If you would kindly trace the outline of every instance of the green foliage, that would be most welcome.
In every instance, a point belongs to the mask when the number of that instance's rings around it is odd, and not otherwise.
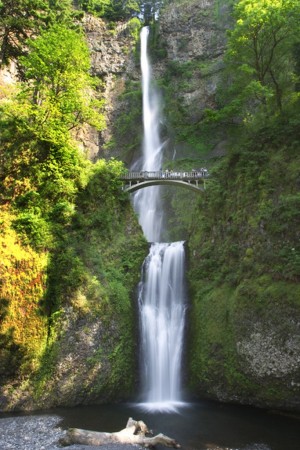
[[[46,331],[46,320],[40,313],[39,301],[43,299],[46,277],[45,273],[47,258],[43,252],[36,253],[30,246],[22,244],[12,226],[15,217],[8,208],[2,208],[0,212],[1,231],[0,236],[0,257],[1,261],[0,274],[1,281],[0,286],[0,352],[1,360],[0,379],[2,384],[17,374],[24,376],[37,368],[40,355],[45,345]]]
[[[51,234],[49,228],[49,223],[47,223],[45,219],[42,218],[40,213],[38,212],[35,214],[32,210],[29,212],[25,212],[19,214],[17,219],[13,222],[13,226],[20,234],[28,237],[27,241],[24,241],[28,244],[31,243],[34,247],[39,248],[49,248],[51,241]]]
[[[125,170],[120,162],[101,160],[94,164],[84,159],[72,137],[73,129],[86,123],[103,130],[104,121],[101,113],[103,102],[96,90],[99,86],[90,75],[90,55],[83,35],[80,30],[69,23],[68,2],[51,2],[50,10],[40,10],[41,22],[35,22],[39,30],[28,27],[30,39],[26,40],[26,54],[18,59],[23,81],[2,89],[0,100],[0,128],[1,136],[0,159],[0,195],[1,213],[9,207],[13,212],[9,220],[1,216],[1,253],[1,259],[4,263],[0,291],[0,315],[2,319],[0,329],[0,351],[4,369],[0,373],[1,381],[6,382],[18,375],[25,380],[23,388],[33,387],[35,400],[44,395],[45,384],[49,385],[60,354],[59,340],[65,338],[59,329],[63,307],[70,307],[79,318],[92,322],[97,314],[103,325],[103,335],[107,341],[104,354],[95,356],[95,372],[98,364],[107,366],[106,372],[98,375],[94,395],[116,396],[132,387],[131,367],[134,363],[133,310],[131,294],[137,282],[147,246],[137,222],[131,211],[128,196],[122,192],[119,176]],[[137,33],[139,21],[133,19],[130,26],[133,34]],[[16,41],[23,49],[26,36],[21,35],[23,40]]]
[[[79,0],[78,3],[79,7],[83,10],[98,17],[102,17],[111,21],[127,20],[131,18],[142,18],[144,24],[147,25],[155,23],[159,16],[160,11],[165,4],[165,0],[123,0],[125,1],[117,0]]]
[[[124,237],[124,229],[127,220],[132,221],[128,214],[128,197],[122,192],[119,177],[124,170],[123,164],[113,159],[109,161],[101,160],[89,166],[85,185],[78,192],[75,209],[68,226],[68,235],[57,235],[56,250],[53,254],[49,274],[50,284],[45,305],[51,312],[59,309],[61,305],[67,301],[76,305],[79,291],[84,294],[94,308],[116,308],[115,311],[122,311],[122,302],[125,302],[126,310],[129,306],[127,286],[133,284],[132,275],[135,281],[137,264],[132,258],[140,260],[141,256],[134,253],[134,246],[130,236]],[[140,248],[141,241],[137,241],[136,248]],[[82,247],[82,242],[86,243]],[[127,260],[127,250],[129,256]],[[132,273],[129,269],[134,269]],[[101,280],[105,280],[103,285]]]
[[[136,43],[139,41],[139,36],[141,27],[141,23],[139,19],[135,17],[131,19],[130,19],[128,23],[128,28],[131,35],[134,39]]]
[[[272,117],[284,113],[293,105],[299,105],[299,97],[295,88],[298,78],[294,49],[299,40],[299,19],[300,9],[299,2],[294,0],[283,1],[260,0],[252,3],[247,0],[241,0],[235,4],[234,15],[236,21],[233,29],[229,33],[228,45],[225,59],[227,66],[227,79],[222,83],[228,86],[221,94],[219,99],[221,107],[218,118],[222,120],[240,116],[245,123],[255,127],[267,125]]]
[[[29,55],[20,59],[24,68],[27,80],[20,85],[8,97],[4,97],[0,106],[1,113],[0,128],[3,132],[2,146],[0,150],[0,157],[3,162],[0,172],[2,183],[1,191],[2,199],[13,201],[15,206],[20,212],[20,217],[14,222],[17,229],[22,230],[35,246],[50,246],[51,239],[46,238],[53,230],[52,221],[56,218],[59,223],[67,223],[72,212],[75,196],[83,181],[83,170],[86,164],[73,142],[70,133],[71,129],[87,122],[99,128],[104,127],[103,116],[98,112],[103,102],[94,100],[92,95],[95,83],[88,73],[90,66],[88,50],[83,35],[62,25],[55,24],[43,31],[39,37],[28,41]]]
[[[190,354],[191,383],[194,390],[200,394],[204,392],[216,397],[221,390],[230,399],[238,397],[257,404],[277,402],[284,404],[285,400],[294,397],[294,392],[284,380],[280,382],[270,376],[260,378],[250,373],[237,351],[237,345],[258,322],[273,332],[281,346],[291,334],[291,318],[299,314],[299,234],[298,230],[300,197],[297,191],[297,174],[299,170],[299,128],[292,116],[288,116],[254,134],[245,134],[219,163],[210,169],[211,177],[207,182],[205,195],[199,197],[196,219],[191,220],[189,246],[189,279],[193,303],[191,315]]]
[[[104,125],[102,116],[96,113],[95,106],[101,107],[101,102],[96,103],[91,97],[92,89],[96,84],[88,73],[90,66],[89,52],[82,34],[60,25],[54,25],[45,31],[36,39],[28,42],[30,52],[28,56],[20,59],[24,67],[27,80],[33,83],[28,91],[28,83],[22,93],[29,93],[29,100],[32,105],[32,115],[34,115],[34,124],[44,139],[48,139],[47,132],[50,128],[50,140],[60,139],[66,132],[82,123],[87,122],[101,129]]]
[[[38,16],[37,11],[39,7],[45,8],[45,3],[39,0],[35,1],[17,0],[3,0],[0,4],[1,30],[0,34],[1,42],[0,65],[8,63],[11,58],[15,58],[24,52],[23,48],[24,42],[28,35],[29,31],[36,28],[34,22],[39,19]]]
[[[232,281],[236,282],[248,273],[252,275],[266,272],[273,274],[274,278],[281,277],[285,279],[296,280],[298,267],[296,228],[298,220],[299,196],[294,193],[294,184],[293,173],[299,162],[295,153],[283,150],[275,152],[271,143],[265,144],[265,148],[257,148],[257,144],[252,141],[248,150],[234,152],[216,168],[216,172],[212,172],[212,179],[207,181],[206,195],[200,198],[200,214],[202,218],[199,222],[199,227],[196,233],[201,239],[201,257],[198,268],[200,277],[218,280],[234,276]],[[211,230],[215,230],[213,244],[211,240]],[[249,255],[249,248],[253,248],[253,254]]]
[[[17,58],[26,53],[26,48],[25,43],[29,36],[32,38],[38,35],[41,28],[46,29],[49,23],[61,22],[71,24],[72,11],[70,0],[56,1],[49,2],[45,0],[4,0],[0,2],[0,66],[8,64],[9,60]]]
[[[79,0],[78,5],[79,3],[79,7],[88,12],[100,17],[104,16],[107,9],[110,6],[111,2],[110,0]]]
[[[299,194],[297,189],[299,169],[299,126],[298,65],[299,1],[243,1],[236,2],[235,11],[236,25],[229,34],[228,48],[225,59],[226,67],[217,96],[217,108],[205,111],[204,122],[230,130],[227,156],[212,164],[205,194],[198,199],[195,216],[190,218],[188,247],[190,256],[189,277],[192,299],[190,346],[191,383],[195,391],[218,397],[220,391],[230,400],[238,397],[247,402],[282,405],[295,394],[288,381],[266,376],[262,379],[249,372],[249,368],[237,350],[238,344],[259,323],[267,329],[271,329],[281,346],[293,331],[291,318],[299,314],[298,284],[299,280]]]
[[[83,10],[94,15],[99,17],[103,17],[109,20],[116,21],[121,20],[128,19],[134,16],[138,16],[140,12],[140,5],[138,0],[128,0],[124,1],[118,0],[79,0],[79,7]]]

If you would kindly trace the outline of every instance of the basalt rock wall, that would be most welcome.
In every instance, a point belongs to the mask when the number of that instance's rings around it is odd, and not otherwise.
[[[90,15],[86,15],[83,20],[83,25],[87,41],[91,52],[92,74],[100,80],[99,94],[104,100],[104,111],[106,123],[105,129],[99,133],[95,131],[92,127],[87,127],[81,130],[76,137],[92,160],[101,157],[117,157],[126,161],[124,153],[122,140],[117,139],[118,129],[118,121],[120,116],[125,116],[130,112],[130,108],[127,98],[123,95],[126,91],[126,83],[133,79],[140,80],[139,65],[136,61],[135,56],[136,43],[134,37],[130,31],[128,22],[117,23],[112,30],[108,24],[101,19]]]
[[[225,171],[220,167],[218,182],[221,186],[218,198],[212,191],[207,200],[199,202],[190,198],[180,201],[186,205],[187,200],[193,213],[188,232],[179,239],[188,237],[190,297],[191,306],[188,342],[189,366],[189,382],[192,394],[227,401],[283,409],[299,410],[300,361],[299,324],[299,293],[293,281],[279,281],[268,275],[273,261],[270,248],[279,249],[278,236],[267,231],[252,211],[260,208],[259,201],[252,198],[260,183],[259,175],[252,176],[251,187],[242,191],[238,176],[231,176],[232,188],[228,190],[230,164]],[[168,4],[161,13],[158,25],[151,30],[150,49],[154,76],[161,90],[162,106],[162,134],[166,141],[166,161],[173,158],[197,160],[225,157],[228,140],[227,130],[221,127],[213,132],[202,126],[202,119],[206,108],[216,108],[224,66],[223,57],[226,46],[226,30],[232,26],[232,2],[228,0],[195,1],[191,0]],[[142,139],[140,69],[135,45],[126,28],[120,27],[115,35],[109,32],[99,20],[88,18],[86,24],[87,37],[92,51],[94,73],[105,81],[107,129],[98,136],[93,156],[103,155],[120,157],[130,166],[139,154]],[[256,161],[261,173],[269,174],[276,166],[276,154],[266,151],[272,155],[264,166]],[[289,195],[293,188],[287,176],[282,183],[284,195]],[[279,176],[292,170],[293,160],[285,160]],[[290,249],[294,248],[292,228],[290,234],[282,238]],[[241,197],[245,208],[245,222],[241,218]],[[245,173],[250,167],[246,162],[239,169]],[[248,160],[260,158],[252,152]],[[219,275],[222,271],[227,274],[222,282]],[[254,232],[255,219],[259,223]]]
[[[164,8],[157,24],[150,28],[149,50],[154,78],[161,92],[162,125],[161,130],[162,138],[168,141],[166,157],[176,148],[180,155],[195,154],[200,150],[204,153],[223,154],[225,150],[224,132],[213,136],[203,136],[198,127],[206,108],[214,108],[216,104],[216,96],[217,88],[223,68],[223,58],[226,42],[226,31],[231,25],[231,2],[210,0],[200,1],[193,1],[174,2]],[[106,129],[99,134],[91,130],[82,131],[80,138],[86,146],[91,157],[112,156],[121,157],[130,167],[139,156],[142,143],[142,118],[141,75],[139,59],[139,43],[134,40],[127,23],[121,23],[112,30],[100,19],[87,15],[84,20],[84,26],[91,53],[93,74],[103,81],[102,91],[105,101]]]

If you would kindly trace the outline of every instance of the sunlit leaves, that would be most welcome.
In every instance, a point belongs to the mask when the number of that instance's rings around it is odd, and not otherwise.
[[[89,51],[82,35],[75,31],[58,24],[43,32],[37,39],[28,42],[30,51],[28,56],[21,59],[27,80],[26,89],[30,96],[31,103],[36,105],[38,113],[37,118],[42,131],[61,129],[65,132],[63,128],[70,129],[84,122],[90,122],[100,128],[104,125],[102,116],[94,112],[93,106],[96,102],[92,97],[92,90],[94,86],[94,81],[88,73],[90,66]],[[98,101],[98,109],[101,105],[101,101]],[[55,138],[52,133],[51,139]]]
[[[59,22],[70,23],[70,18],[72,14],[72,4],[71,0],[56,1],[40,0],[2,0],[0,3],[0,66],[3,64],[8,64],[11,59],[16,59],[21,55],[26,54],[27,50],[25,43],[26,39],[33,37],[38,35],[40,29],[44,29],[51,23]]]
[[[140,2],[137,0],[79,0],[79,5],[83,10],[95,15],[99,17],[104,17],[110,20],[118,20],[127,19],[131,17],[139,15],[140,11]]]
[[[14,372],[21,362],[24,355],[23,366],[24,371],[26,366],[27,370],[37,363],[41,351],[46,340],[46,326],[45,319],[41,316],[39,303],[44,295],[46,276],[47,255],[43,253],[37,253],[31,247],[22,245],[19,237],[11,226],[16,217],[7,209],[0,209],[0,261],[0,276],[1,280],[0,289],[0,349],[1,359],[0,378],[7,377]]]
[[[40,32],[39,36],[27,41],[28,55],[20,58],[24,74],[24,82],[16,84],[15,88],[3,95],[0,101],[0,127],[2,142],[0,153],[0,177],[2,182],[0,192],[3,200],[12,202],[19,211],[19,216],[14,222],[19,232],[37,247],[51,245],[52,220],[66,223],[70,220],[74,203],[78,190],[82,184],[86,162],[73,141],[71,130],[85,123],[93,125],[100,129],[105,125],[101,111],[103,100],[97,98],[96,83],[89,73],[90,61],[87,45],[82,34],[61,24],[55,24]],[[63,212],[60,217],[54,210],[58,201],[63,205]]]
[[[240,0],[235,7],[234,15],[236,19],[236,25],[229,34],[228,49],[226,55],[226,59],[228,66],[231,71],[236,91],[235,95],[249,99],[244,103],[246,115],[261,112],[267,117],[281,112],[294,100],[295,78],[295,60],[293,54],[295,44],[299,41],[300,5],[297,0]],[[256,103],[252,104],[255,99]]]

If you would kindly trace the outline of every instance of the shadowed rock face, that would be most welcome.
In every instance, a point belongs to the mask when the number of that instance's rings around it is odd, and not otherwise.
[[[225,31],[230,25],[230,11],[228,5],[224,4],[222,7],[218,7],[215,0],[211,0],[195,1],[191,0],[177,5],[172,3],[162,15],[160,21],[160,31],[166,42],[167,55],[169,60],[175,60],[182,63],[195,59],[208,59],[212,60],[223,55],[226,42],[225,35]]]
[[[154,68],[158,73],[165,69],[169,63],[183,66],[192,63],[194,66],[194,72],[192,77],[188,78],[186,85],[178,88],[174,81],[174,97],[178,99],[178,105],[185,110],[187,122],[196,123],[201,120],[205,109],[216,107],[215,97],[220,75],[224,67],[223,62],[223,56],[226,44],[226,31],[231,25],[230,8],[226,2],[221,6],[215,0],[191,1],[169,5],[163,13],[160,20],[160,36],[167,54],[163,67],[159,64]]]

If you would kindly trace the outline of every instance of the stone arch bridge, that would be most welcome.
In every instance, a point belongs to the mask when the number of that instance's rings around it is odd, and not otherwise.
[[[148,186],[159,185],[171,185],[180,186],[194,191],[201,192],[205,191],[205,181],[209,175],[207,169],[202,169],[198,170],[194,170],[189,172],[185,171],[180,172],[178,171],[171,171],[167,170],[163,171],[129,171],[120,177],[123,182],[123,191],[131,193]]]

